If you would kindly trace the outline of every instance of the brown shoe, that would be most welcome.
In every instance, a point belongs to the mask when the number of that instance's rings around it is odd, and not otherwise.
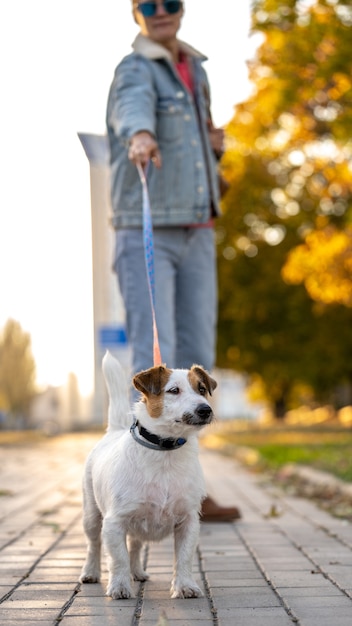
[[[203,501],[200,516],[201,522],[228,522],[240,519],[241,517],[241,513],[237,507],[223,507],[219,505],[211,498],[208,495]]]

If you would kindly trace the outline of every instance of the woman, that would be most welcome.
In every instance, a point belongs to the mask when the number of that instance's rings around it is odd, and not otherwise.
[[[154,232],[155,309],[162,360],[171,368],[188,368],[195,362],[210,370],[214,367],[217,309],[217,286],[214,235],[214,220],[219,213],[219,197],[217,161],[222,148],[223,131],[212,127],[210,111],[210,92],[207,76],[202,65],[207,58],[177,37],[184,11],[183,1],[175,0],[156,1],[133,3],[133,16],[140,30],[133,44],[133,52],[125,57],[118,66],[110,90],[107,108],[107,125],[111,158],[111,179],[112,223],[116,231],[116,252],[114,264],[126,310],[127,335],[132,349],[132,366],[135,373],[153,365],[153,346],[152,319],[144,259],[142,221],[142,189],[136,164],[146,168]],[[235,519],[241,516],[236,507],[223,508],[207,498],[203,506],[204,519]]]

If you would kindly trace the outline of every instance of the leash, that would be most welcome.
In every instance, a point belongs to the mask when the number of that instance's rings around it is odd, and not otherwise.
[[[153,326],[153,362],[154,366],[161,366],[162,362],[159,343],[155,312],[155,285],[154,262],[154,254],[153,233],[150,202],[146,177],[148,169],[148,164],[144,170],[138,162],[136,165],[142,186],[143,208],[143,236],[147,279],[151,306]],[[141,445],[150,449],[160,451],[169,451],[178,449],[187,443],[187,439],[181,437],[176,439],[170,438],[163,438],[150,432],[135,419],[129,430],[135,441]]]
[[[146,270],[152,314],[153,330],[153,362],[154,366],[158,366],[162,364],[155,313],[155,285],[154,262],[154,253],[153,234],[151,212],[149,196],[146,176],[148,169],[148,164],[144,171],[139,162],[136,165],[142,186],[143,210],[143,234]]]

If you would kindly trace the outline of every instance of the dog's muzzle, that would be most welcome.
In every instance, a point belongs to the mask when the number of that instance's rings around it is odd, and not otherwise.
[[[213,418],[213,412],[211,408],[208,404],[203,403],[198,406],[193,413],[185,412],[182,417],[182,421],[190,425],[205,425],[211,422]]]

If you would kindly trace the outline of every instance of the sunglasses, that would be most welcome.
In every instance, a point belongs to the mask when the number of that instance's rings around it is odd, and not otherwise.
[[[136,6],[137,10],[145,17],[151,17],[156,15],[157,11],[158,3],[154,2],[147,2],[137,3]],[[166,13],[171,14],[175,14],[179,12],[183,6],[183,2],[180,0],[163,0],[161,3]]]

